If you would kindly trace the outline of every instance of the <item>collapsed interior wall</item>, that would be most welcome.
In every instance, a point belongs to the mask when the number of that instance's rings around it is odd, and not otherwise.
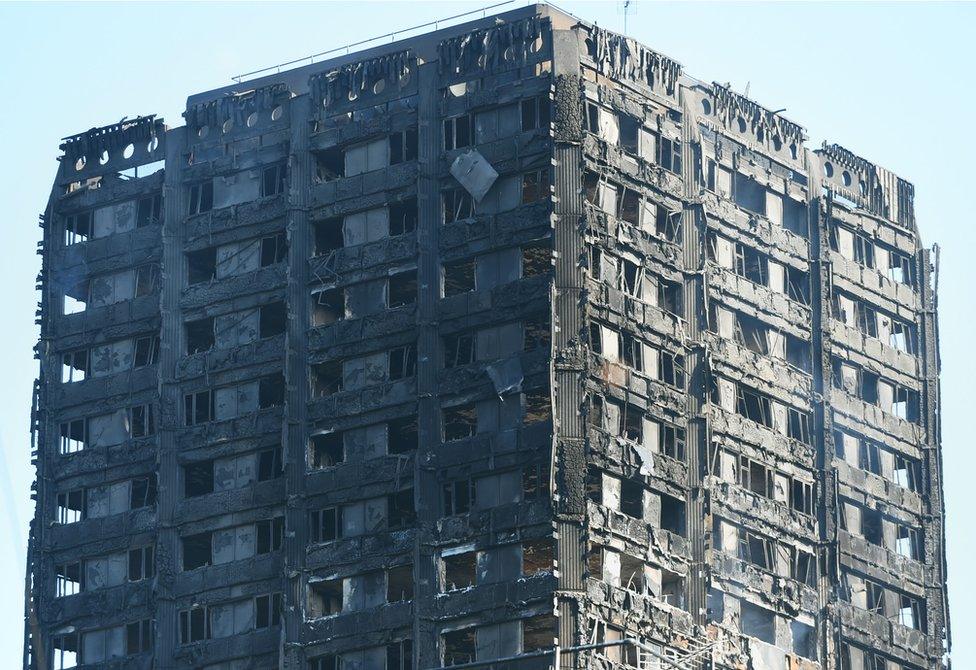
[[[175,667],[235,668],[440,667],[528,654],[519,665],[551,666],[551,649],[634,638],[674,658],[708,652],[715,667],[941,667],[947,636],[938,414],[938,361],[931,258],[917,237],[910,184],[836,145],[809,151],[802,127],[722,86],[694,81],[671,59],[545,6],[533,6],[240,87],[191,97],[180,129],[148,116],[69,138],[43,223],[40,377],[36,392],[37,514],[31,530],[24,668]],[[560,666],[640,664],[633,647],[561,654]]]

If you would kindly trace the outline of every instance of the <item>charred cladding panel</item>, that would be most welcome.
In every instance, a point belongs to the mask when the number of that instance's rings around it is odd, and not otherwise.
[[[698,82],[662,54],[544,6],[532,6],[189,98],[181,128],[145,116],[67,138],[43,222],[40,337],[32,429],[38,476],[29,551],[24,670],[83,668],[427,668],[467,664],[543,668],[576,666],[654,666],[663,657],[689,668],[879,668],[940,668],[947,634],[939,431],[938,349],[931,255],[918,239],[911,184],[837,145],[809,150],[802,127],[721,85]]]

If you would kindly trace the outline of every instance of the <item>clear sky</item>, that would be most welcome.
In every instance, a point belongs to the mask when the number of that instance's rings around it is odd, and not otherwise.
[[[940,309],[950,592],[957,669],[976,668],[976,609],[965,601],[976,596],[976,534],[975,457],[970,445],[976,365],[967,352],[976,330],[976,237],[968,202],[976,153],[974,137],[973,34],[976,4],[895,3],[667,4],[633,1],[627,27],[629,35],[681,62],[688,73],[702,80],[728,83],[770,109],[787,108],[786,115],[807,128],[812,146],[835,141],[916,184],[916,211],[924,242],[941,246]],[[7,659],[0,666],[17,667],[22,640],[22,600],[27,521],[30,517],[29,410],[36,365],[31,352],[36,339],[34,281],[39,268],[37,215],[44,209],[56,167],[59,141],[62,137],[133,116],[156,113],[177,127],[188,94],[227,85],[234,75],[488,5],[492,2],[367,2],[338,3],[195,4],[116,3],[102,4],[0,4],[0,129],[0,193],[3,204],[0,285],[3,324],[0,336],[0,590],[0,646]],[[562,8],[613,30],[623,30],[622,2],[562,2]]]

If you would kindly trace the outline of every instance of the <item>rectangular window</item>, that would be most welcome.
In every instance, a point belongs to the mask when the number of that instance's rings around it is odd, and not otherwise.
[[[137,206],[136,227],[142,227],[158,224],[162,222],[162,195],[157,193],[157,194],[139,199]]]
[[[410,128],[393,134],[389,137],[390,151],[390,159],[389,164],[394,165],[404,162],[416,160],[418,153],[418,133],[416,128]]]
[[[341,508],[335,507],[317,510],[311,510],[309,513],[309,529],[311,542],[324,542],[331,541],[341,538],[342,519]]]
[[[87,444],[87,419],[77,419],[66,422],[60,424],[60,454],[65,455],[75,453],[84,450]]]
[[[193,215],[203,213],[213,209],[213,179],[194,184],[189,187],[189,193],[188,214]]]
[[[543,200],[548,199],[550,193],[549,172],[547,167],[543,169],[523,174],[522,177],[522,189],[521,204],[528,204]]]
[[[265,267],[279,263],[287,260],[288,248],[286,234],[285,232],[281,232],[273,236],[266,237],[261,240],[261,256],[260,261],[261,267]]]
[[[155,505],[157,498],[157,490],[156,475],[134,479],[131,481],[130,494],[130,510],[134,510]]]
[[[68,246],[86,241],[92,237],[93,221],[93,213],[90,209],[89,211],[68,215],[65,219],[65,231],[64,244]]]
[[[263,629],[279,625],[282,608],[282,597],[281,593],[275,593],[255,597],[255,618],[254,629]]]
[[[313,222],[314,232],[314,251],[315,255],[322,255],[330,253],[344,247],[343,218],[337,217],[318,221]]]
[[[414,493],[413,489],[405,489],[396,493],[389,495],[387,499],[388,515],[387,523],[389,529],[394,530],[409,527],[415,524],[416,520],[416,513],[414,501]]]
[[[186,253],[187,265],[187,285],[190,286],[213,281],[216,277],[217,256],[216,251],[216,247],[210,247],[203,249]]]
[[[129,430],[131,438],[141,438],[153,435],[155,434],[155,424],[153,406],[150,404],[128,407],[129,421]]]
[[[659,164],[665,169],[673,173],[680,175],[682,170],[682,149],[680,140],[662,137],[660,139],[660,151]]]
[[[267,197],[281,194],[285,192],[287,185],[287,167],[285,163],[282,163],[266,167],[262,170],[262,179],[260,193],[260,197]]]
[[[443,484],[442,488],[443,502],[443,516],[450,516],[469,512],[473,503],[475,490],[474,483],[471,479],[463,479],[449,483]]]
[[[261,482],[275,479],[283,475],[282,452],[280,447],[275,447],[257,452],[257,481]]]
[[[215,321],[213,317],[208,317],[203,319],[185,322],[186,342],[186,351],[187,355],[191,355],[207,351],[213,348],[215,344]]]
[[[418,284],[417,281],[417,270],[410,270],[412,271],[403,272],[390,276],[388,283],[388,307],[393,308],[415,304],[417,299]]]
[[[388,375],[389,380],[393,381],[411,377],[416,374],[416,365],[417,359],[416,344],[412,343],[405,346],[399,347],[392,350],[388,353],[389,358],[388,365],[389,370]]]
[[[151,335],[137,338],[135,342],[135,350],[133,368],[140,368],[156,364],[158,359],[159,345],[160,340],[158,335]]]
[[[184,496],[188,498],[209,494],[214,491],[214,464],[212,460],[204,461],[186,464],[183,469],[184,473]]]
[[[184,395],[184,418],[186,427],[206,423],[213,419],[214,413],[213,395],[210,390],[206,390],[198,392]]]
[[[475,259],[470,259],[466,261],[444,264],[443,269],[443,297],[448,297],[475,290],[476,288],[476,282]]]
[[[139,297],[149,295],[155,292],[159,287],[159,275],[158,268],[153,265],[140,266],[136,270],[136,283],[134,296]]]
[[[64,597],[77,594],[84,590],[83,582],[85,573],[83,569],[83,562],[79,561],[71,563],[57,565],[55,569],[56,573],[56,597]]]
[[[521,101],[521,130],[525,131],[539,129],[548,131],[550,127],[550,103],[547,97],[540,96]]]
[[[333,360],[316,364],[310,365],[310,377],[312,396],[318,398],[333,395],[342,391],[342,362],[337,360]]]
[[[342,433],[333,432],[325,434],[313,435],[309,441],[308,463],[311,468],[326,468],[335,466],[345,461],[344,442]]]
[[[90,369],[89,350],[85,349],[64,354],[62,358],[62,375],[61,379],[62,383],[71,383],[85,380],[90,374]]]
[[[466,115],[445,119],[443,123],[443,141],[444,149],[448,151],[465,147],[470,147],[473,143],[473,124],[470,115]]]
[[[126,654],[131,655],[151,651],[153,647],[152,620],[147,619],[140,621],[126,624]]]
[[[154,548],[152,545],[130,550],[128,553],[128,581],[135,582],[150,578],[154,576]]]
[[[285,401],[285,383],[283,374],[278,374],[259,379],[259,392],[258,405],[260,409],[266,409],[283,405]]]
[[[453,188],[442,192],[443,214],[443,221],[445,224],[472,218],[474,215],[474,203],[469,193],[464,188]]]
[[[189,644],[195,642],[202,641],[208,638],[209,628],[205,607],[196,607],[189,610],[184,610],[180,612],[180,644]]]
[[[286,303],[281,301],[264,305],[259,308],[259,338],[264,339],[280,335],[285,332],[287,324],[287,310]]]
[[[58,493],[57,498],[57,522],[63,525],[82,521],[86,516],[86,491],[83,489],[77,489],[69,492]]]
[[[444,356],[444,368],[451,368],[472,363],[475,359],[475,336],[471,333],[460,333],[442,337]]]
[[[401,203],[395,203],[390,205],[389,210],[389,236],[397,236],[410,233],[416,229],[418,212],[416,198],[412,198]]]
[[[414,415],[389,421],[387,425],[387,454],[403,454],[412,452],[417,450],[418,446],[418,436],[417,417]]]
[[[444,441],[451,441],[463,439],[473,436],[477,429],[477,411],[474,402],[462,405],[443,408],[442,415]]]

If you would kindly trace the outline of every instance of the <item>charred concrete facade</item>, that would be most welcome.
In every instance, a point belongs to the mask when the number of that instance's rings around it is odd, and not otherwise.
[[[67,138],[42,226],[39,373],[33,411],[37,510],[30,537],[24,668],[409,669],[471,664],[502,668],[592,667],[907,670],[944,667],[948,643],[933,252],[922,246],[914,218],[912,184],[836,145],[807,149],[802,127],[719,84],[698,82],[666,56],[541,4],[191,97],[179,128],[145,116]],[[629,638],[640,643],[575,650]]]

